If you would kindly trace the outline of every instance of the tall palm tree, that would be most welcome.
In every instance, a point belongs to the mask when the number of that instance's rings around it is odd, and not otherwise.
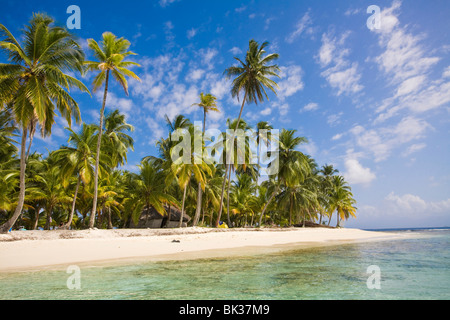
[[[75,172],[76,176],[76,183],[71,210],[65,228],[69,228],[71,226],[73,217],[75,211],[77,196],[81,182],[83,182],[86,186],[90,184],[94,175],[95,165],[95,154],[98,129],[95,125],[89,125],[83,124],[80,134],[75,132],[69,128],[65,128],[71,133],[68,140],[68,146],[63,147],[53,152],[52,155],[55,159],[56,163],[60,166],[64,186],[66,186]],[[110,165],[111,159],[107,154],[102,154],[100,161],[100,167],[106,166]],[[106,172],[106,168],[101,171]]]
[[[28,26],[25,27],[22,38],[23,45],[21,45],[8,29],[0,23],[0,48],[7,53],[10,64],[0,63],[0,106],[7,104],[12,107],[15,120],[22,130],[20,149],[20,189],[17,206],[12,217],[5,224],[0,227],[0,232],[6,232],[12,227],[22,211],[25,197],[26,141],[29,135],[31,145],[36,127],[39,123],[42,135],[50,135],[55,115],[55,108],[65,118],[70,127],[72,116],[77,122],[81,122],[79,109],[77,103],[68,92],[71,88],[76,88],[84,92],[90,92],[81,82],[66,73],[82,72],[82,64],[84,60],[84,53],[72,34],[62,27],[54,26],[51,18],[43,14],[34,14]]]
[[[310,171],[307,157],[302,152],[295,150],[300,144],[307,142],[307,139],[303,137],[295,137],[296,130],[290,130],[282,129],[279,138],[279,151],[277,155],[277,159],[270,163],[269,166],[273,165],[277,162],[278,166],[278,170],[275,176],[277,180],[275,189],[269,199],[261,214],[259,224],[261,227],[262,219],[266,210],[270,203],[279,191],[282,186],[289,187],[293,187],[302,182]]]
[[[351,188],[342,176],[333,176],[333,189],[329,200],[330,202],[329,206],[330,222],[333,212],[336,211],[337,213],[337,223],[336,227],[340,227],[340,221],[347,219],[351,216],[356,218],[356,212],[357,208],[354,206],[356,202],[351,191]]]
[[[105,116],[104,127],[104,131],[103,135],[105,144],[110,145],[107,150],[111,151],[110,157],[113,161],[112,167],[115,167],[119,165],[124,165],[127,161],[127,155],[128,149],[134,150],[134,139],[125,132],[134,132],[134,127],[126,122],[125,115],[120,113],[118,109],[113,111]]]
[[[202,136],[204,137],[206,129],[206,117],[208,113],[212,111],[216,112],[220,112],[216,103],[217,98],[211,94],[206,94],[206,95],[202,92],[200,95],[200,103],[193,104],[193,106],[197,106],[203,109],[203,115],[204,113],[203,121]],[[196,226],[199,222],[202,205],[202,188],[199,182],[198,188],[197,203],[195,215],[194,217],[193,226]]]
[[[233,98],[239,98],[242,92],[245,92],[236,126],[238,125],[242,116],[245,103],[253,103],[263,102],[264,98],[269,99],[265,88],[267,88],[276,94],[275,88],[278,86],[276,82],[269,78],[270,76],[279,77],[278,73],[280,70],[278,65],[267,65],[280,57],[275,53],[266,55],[265,49],[270,43],[264,42],[261,46],[254,40],[249,40],[249,48],[246,55],[245,62],[236,57],[234,58],[238,61],[239,65],[230,67],[224,72],[228,78],[235,77],[232,83],[231,93]],[[221,199],[222,197],[221,205],[223,202],[226,179],[224,179]],[[220,208],[218,218],[216,222],[216,227],[218,227],[220,221],[222,208]],[[229,171],[225,170],[225,178]],[[233,136],[230,141],[235,141]]]
[[[126,77],[130,77],[139,81],[141,80],[136,74],[127,68],[131,66],[139,66],[139,64],[131,61],[124,61],[125,57],[136,54],[128,50],[131,44],[129,41],[123,38],[118,38],[110,32],[105,32],[102,36],[102,40],[99,45],[94,39],[88,39],[88,47],[92,50],[95,57],[99,61],[86,61],[87,71],[95,71],[99,72],[93,82],[93,91],[96,92],[104,84],[104,91],[102,107],[100,111],[99,130],[96,154],[96,160],[94,176],[94,196],[93,203],[89,225],[90,229],[94,227],[95,219],[95,214],[97,209],[99,164],[100,158],[103,129],[104,114],[108,91],[110,73],[123,88],[127,96],[128,94],[128,83]]]
[[[189,156],[190,161],[184,162],[182,157],[178,157],[171,165],[171,173],[166,177],[166,181],[176,178],[180,187],[183,191],[182,210],[179,226],[181,229],[182,225],[182,222],[185,211],[185,204],[187,188],[193,176],[204,192],[206,181],[206,175],[212,176],[212,172],[211,165],[208,165],[201,155],[192,152]],[[191,125],[188,130],[188,134],[190,135],[191,150],[194,150],[194,146],[199,143],[198,139],[203,140],[197,131],[198,130],[195,126]],[[171,150],[171,155],[177,155],[177,150],[174,146]]]

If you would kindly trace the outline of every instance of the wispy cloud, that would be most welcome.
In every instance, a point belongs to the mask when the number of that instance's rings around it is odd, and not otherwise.
[[[303,16],[296,25],[295,30],[286,37],[286,42],[291,43],[292,43],[300,36],[304,33],[311,34],[313,33],[313,28],[311,27],[312,23],[312,19],[311,19],[309,11],[303,15]]]
[[[361,83],[361,74],[359,70],[359,64],[348,60],[350,49],[344,47],[346,40],[350,34],[350,32],[343,33],[340,37],[334,36],[332,31],[329,32],[322,35],[322,45],[317,56],[319,63],[324,70],[321,74],[328,82],[331,87],[337,90],[335,95],[339,96],[342,94],[354,94],[360,92],[364,87]]]

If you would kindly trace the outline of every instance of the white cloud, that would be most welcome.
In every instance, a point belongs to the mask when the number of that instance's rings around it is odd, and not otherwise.
[[[297,24],[294,31],[289,35],[286,38],[286,42],[291,43],[293,43],[295,39],[305,32],[308,33],[312,33],[313,29],[310,27],[308,27],[312,24],[312,20],[310,16],[308,10],[303,16]]]
[[[391,192],[385,199],[389,209],[394,213],[404,215],[418,214],[422,215],[432,213],[446,213],[450,212],[450,198],[445,200],[439,201],[426,201],[419,196],[410,194],[398,195],[393,192]]]
[[[301,110],[301,111],[306,112],[310,111],[314,111],[318,109],[319,109],[319,105],[316,103],[315,103],[312,102],[308,104],[304,106]]]
[[[219,53],[217,49],[213,48],[209,48],[207,49],[200,49],[198,53],[202,61],[202,63],[203,65],[208,67],[209,70],[213,69],[214,65],[214,63],[213,65],[214,60],[218,54]]]
[[[235,12],[240,13],[241,13],[246,10],[247,6],[243,5],[242,6],[235,9]]]
[[[238,55],[242,53],[242,50],[241,49],[237,47],[234,47],[228,51],[230,52],[234,55]]]
[[[339,133],[341,134],[337,134],[333,136],[331,140],[334,141],[340,140],[343,136],[345,134]]]
[[[166,7],[175,2],[179,1],[181,0],[160,0],[159,3],[160,6],[162,7]]]
[[[189,29],[187,32],[187,38],[190,39],[191,39],[196,36],[196,35],[198,31],[198,29],[192,28],[193,29]]]
[[[401,1],[394,1],[391,7],[383,9],[381,13],[381,30],[373,30],[379,37],[378,44],[384,51],[372,60],[377,63],[379,70],[384,73],[387,84],[395,88],[392,96],[384,99],[376,111],[378,115],[374,122],[384,121],[396,115],[402,110],[406,109],[415,113],[419,113],[450,104],[450,82],[448,78],[450,74],[450,68],[445,69],[440,78],[433,80],[429,78],[433,69],[442,58],[433,55],[431,50],[425,46],[426,34],[415,35],[407,30],[408,26],[402,26],[398,17],[401,5]]]
[[[327,118],[327,123],[331,126],[335,126],[337,125],[342,121],[340,120],[343,114],[343,112],[339,112],[341,113],[329,115]]]
[[[406,157],[423,149],[427,146],[426,145],[425,143],[420,143],[418,144],[414,144],[409,147],[408,148],[403,154],[404,157]]]
[[[190,71],[186,77],[186,80],[189,81],[194,81],[194,82],[199,80],[204,76],[206,71],[202,69],[199,68],[197,69],[190,70]]]
[[[145,120],[150,131],[151,139],[147,142],[151,145],[153,145],[155,141],[159,140],[160,138],[164,137],[165,133],[165,131],[160,125],[160,123],[153,118],[148,116]]]
[[[337,89],[336,95],[339,96],[342,94],[354,94],[359,92],[365,87],[360,83],[361,79],[361,75],[359,71],[359,66],[357,62],[350,63],[347,57],[351,51],[345,48],[344,45],[346,40],[350,34],[350,32],[345,32],[339,37],[334,37],[331,31],[322,35],[322,45],[317,56],[318,61],[322,68],[326,68],[321,74],[328,82],[332,88]]]
[[[373,155],[375,163],[388,159],[391,154],[395,149],[400,147],[413,141],[419,140],[425,137],[425,133],[431,126],[426,121],[408,116],[405,117],[396,125],[367,130],[361,126],[355,126],[350,131],[355,141],[356,145],[369,154]],[[415,151],[420,151],[416,149]]]
[[[277,95],[280,100],[284,102],[284,99],[293,95],[299,91],[303,90],[304,86],[302,79],[303,71],[301,67],[297,65],[292,65],[288,67],[280,67],[281,72],[280,75],[281,80],[278,82],[278,86]]]
[[[449,78],[450,76],[450,66],[446,68],[443,73],[442,77],[445,78]]]
[[[261,115],[266,116],[270,115],[272,111],[273,110],[269,107],[266,108],[260,112]]]
[[[371,183],[375,178],[376,180],[376,175],[372,172],[370,168],[364,168],[361,164],[357,159],[353,158],[349,158],[345,160],[345,166],[346,170],[343,174],[348,182],[351,184],[360,184],[367,185]]]

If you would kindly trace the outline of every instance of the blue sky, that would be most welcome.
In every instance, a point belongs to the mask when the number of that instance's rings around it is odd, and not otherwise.
[[[221,113],[210,115],[208,128],[223,128],[227,118],[237,118],[240,106],[230,96],[230,81],[224,78],[223,71],[234,63],[234,56],[243,57],[250,39],[270,42],[269,50],[281,54],[278,63],[282,70],[278,93],[261,105],[246,105],[243,118],[253,125],[262,120],[269,121],[276,128],[295,129],[310,142],[300,150],[313,156],[320,165],[334,164],[350,183],[358,203],[358,218],[346,222],[347,227],[373,228],[450,226],[450,39],[449,28],[450,2],[446,0],[424,1],[297,1],[211,1],[189,0],[121,1],[22,1],[19,7],[15,1],[3,1],[0,21],[17,35],[34,12],[46,12],[61,24],[66,24],[68,6],[74,4],[81,8],[81,30],[74,30],[84,47],[88,38],[99,40],[105,30],[132,41],[131,49],[139,55],[132,58],[143,67],[134,69],[143,82],[130,81],[130,96],[126,96],[118,85],[112,85],[107,105],[110,110],[117,108],[127,115],[129,123],[134,124],[135,152],[129,155],[128,169],[134,170],[142,157],[155,153],[155,139],[168,134],[162,117],[181,113],[193,120],[202,121],[202,113],[191,105],[198,101],[199,92],[210,92],[218,97]],[[67,140],[66,123],[58,118],[50,138],[35,138],[35,149],[43,153],[57,148]],[[83,122],[97,122],[102,94],[92,95],[73,93],[80,104]],[[368,5],[377,5],[381,8],[380,29],[369,30],[366,23],[370,16],[367,12]],[[93,74],[82,79],[87,84],[91,84]]]

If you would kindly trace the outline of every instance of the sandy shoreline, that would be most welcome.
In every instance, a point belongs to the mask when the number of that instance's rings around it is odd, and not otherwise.
[[[357,229],[294,228],[286,229],[228,229],[186,228],[178,229],[139,230],[135,229],[113,230],[53,231],[18,231],[4,235],[0,235],[0,272],[11,272],[31,270],[39,270],[51,267],[66,267],[70,265],[111,263],[130,260],[151,261],[224,257],[235,255],[241,255],[284,250],[291,248],[312,247],[352,242],[371,241],[377,241],[398,238],[398,234],[392,233],[365,231]]]

